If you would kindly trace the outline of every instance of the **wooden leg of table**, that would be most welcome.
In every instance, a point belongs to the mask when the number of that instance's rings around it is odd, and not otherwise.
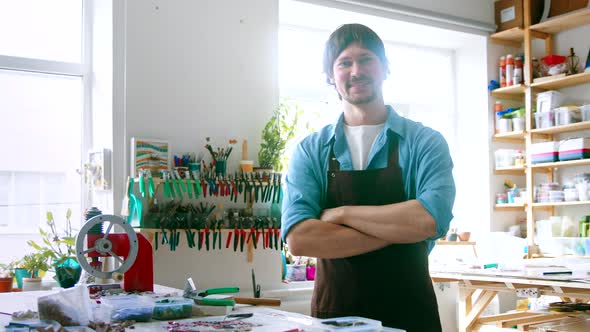
[[[471,311],[468,315],[466,319],[466,323],[468,324],[469,329],[471,329],[481,314],[493,299],[497,293],[496,291],[482,291],[481,295],[478,298],[476,302],[474,302],[473,307]]]
[[[465,324],[465,320],[467,316],[471,311],[472,307],[472,296],[474,292],[474,289],[468,289],[460,286],[459,291],[459,310],[458,308],[459,314],[459,332],[465,332],[472,331],[467,329],[467,325]]]

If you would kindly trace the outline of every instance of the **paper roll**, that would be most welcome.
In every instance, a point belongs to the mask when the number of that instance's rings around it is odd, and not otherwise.
[[[242,160],[247,160],[248,158],[248,145],[247,140],[243,140],[242,147]]]

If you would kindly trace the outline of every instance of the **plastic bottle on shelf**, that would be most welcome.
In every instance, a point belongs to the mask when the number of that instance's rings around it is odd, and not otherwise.
[[[514,65],[513,84],[516,85],[524,83],[523,80],[523,63],[522,59],[524,59],[520,56],[516,56],[514,60]]]
[[[501,101],[497,100],[499,101],[496,101],[494,107],[494,111],[497,113],[502,111],[503,110],[503,106]]]
[[[513,75],[514,73],[514,59],[511,53],[506,56],[506,71],[505,69],[506,75],[506,86],[510,86],[514,85]]]
[[[501,56],[500,58],[499,67],[499,77],[500,87],[506,87],[506,60],[505,56]]]
[[[525,157],[523,151],[519,149],[517,152],[515,160],[515,165],[518,166],[524,166],[525,164]]]

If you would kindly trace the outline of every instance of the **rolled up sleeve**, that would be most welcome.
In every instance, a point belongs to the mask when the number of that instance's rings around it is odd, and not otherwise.
[[[417,190],[416,198],[421,204],[430,214],[436,222],[436,236],[428,240],[433,241],[445,235],[449,228],[450,223],[453,218],[452,210],[455,197],[455,186],[452,172],[453,165],[448,146],[441,134],[431,129],[424,139],[420,139],[422,151],[420,159],[417,163],[418,167],[416,180]]]
[[[304,147],[306,141],[302,141],[296,148],[291,158],[288,173],[285,180],[286,186],[282,205],[281,228],[281,234],[282,238],[286,243],[286,237],[293,226],[305,220],[313,218],[319,218],[321,211],[321,201],[322,185],[319,177],[318,168],[314,161]]]

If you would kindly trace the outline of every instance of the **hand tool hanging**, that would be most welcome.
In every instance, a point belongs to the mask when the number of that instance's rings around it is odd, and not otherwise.
[[[148,179],[148,192],[149,198],[154,198],[154,197],[156,190],[156,189],[151,171],[150,170],[146,170],[146,175]]]

